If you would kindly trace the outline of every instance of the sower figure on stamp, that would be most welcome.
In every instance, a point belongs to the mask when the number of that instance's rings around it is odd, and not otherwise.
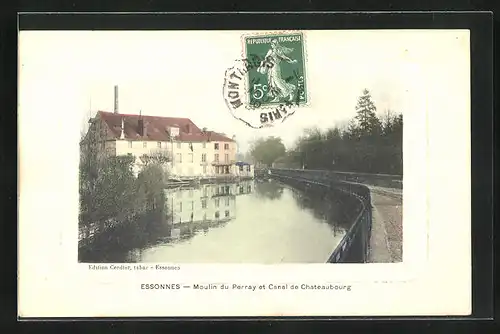
[[[258,69],[259,73],[265,74],[267,72],[268,83],[269,87],[269,95],[274,99],[270,102],[277,102],[281,98],[288,98],[288,101],[292,101],[296,86],[287,82],[282,78],[280,64],[282,60],[284,60],[289,63],[295,63],[298,61],[290,58],[286,55],[293,51],[293,49],[280,45],[276,39],[271,41],[271,48],[267,53],[264,61],[262,61]]]

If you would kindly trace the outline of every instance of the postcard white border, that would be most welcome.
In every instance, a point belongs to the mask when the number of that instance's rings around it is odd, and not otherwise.
[[[463,46],[463,53],[447,61],[436,61],[434,72],[419,73],[418,59],[411,59],[411,52],[407,55],[414,76],[424,78],[413,89],[421,89],[422,95],[412,95],[412,112],[404,115],[404,262],[399,264],[283,265],[182,265],[179,271],[149,271],[143,272],[89,271],[87,265],[77,263],[77,239],[78,183],[75,177],[78,166],[78,126],[68,114],[51,113],[52,109],[70,113],[75,101],[81,100],[77,85],[64,84],[65,72],[54,73],[58,83],[47,90],[45,81],[23,81],[23,64],[20,62],[19,95],[19,270],[19,315],[25,317],[218,316],[356,316],[399,315],[467,315],[471,312],[470,223],[470,87],[469,30],[427,31],[421,34],[453,34]],[[141,290],[141,283],[226,283],[231,284],[307,283],[314,284],[338,282],[351,285],[351,291],[269,290],[252,292],[245,291]],[[23,51],[23,32],[18,40]]]

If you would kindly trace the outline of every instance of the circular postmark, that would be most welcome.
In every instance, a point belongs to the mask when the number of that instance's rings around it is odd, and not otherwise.
[[[253,128],[260,128],[272,126],[281,123],[295,113],[297,108],[306,105],[308,101],[305,83],[303,48],[303,40],[301,32],[292,34],[283,34],[251,36],[244,37],[244,41],[246,58],[235,61],[233,65],[225,71],[223,89],[223,95],[226,105],[233,116]]]

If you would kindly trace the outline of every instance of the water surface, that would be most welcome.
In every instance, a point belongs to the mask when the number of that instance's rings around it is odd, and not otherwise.
[[[171,189],[166,191],[168,214],[168,232],[164,235],[152,236],[159,240],[155,244],[128,252],[126,261],[135,262],[202,263],[258,263],[263,264],[286,263],[325,263],[345,233],[345,228],[338,225],[339,207],[323,195],[312,192],[305,193],[271,180],[253,180],[238,183],[210,185],[203,185],[197,188]]]

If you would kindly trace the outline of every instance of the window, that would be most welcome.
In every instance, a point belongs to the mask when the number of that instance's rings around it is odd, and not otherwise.
[[[214,143],[214,149],[217,150],[219,149],[219,143]]]
[[[157,142],[157,147],[160,148],[162,147],[162,143],[161,142]]]
[[[239,171],[243,171],[243,165],[240,165],[239,167]]]
[[[229,144],[225,143],[227,144],[224,144],[224,149],[227,150],[229,149]]]
[[[195,210],[194,209],[194,201],[191,201],[191,211]]]
[[[206,153],[203,153],[201,157],[201,161],[204,162],[206,162]]]
[[[250,184],[247,188],[248,193],[251,193],[252,188]]]
[[[188,153],[188,162],[192,163],[193,161],[193,153]]]
[[[208,196],[208,187],[204,187],[203,190],[203,194],[205,197]]]
[[[128,141],[128,147],[131,148],[132,148],[132,141]]]
[[[178,211],[178,212],[182,212],[182,202],[179,202]]]
[[[203,148],[206,148],[206,142],[203,142],[202,145]]]
[[[206,199],[202,199],[202,203],[201,201],[202,205],[203,210],[204,209],[207,208],[207,203]]]
[[[176,162],[181,163],[182,163],[182,155],[181,153],[177,153],[176,156]]]
[[[229,154],[225,154],[225,162],[228,163],[229,161]]]
[[[205,165],[203,165],[203,174],[206,174],[207,172],[207,166]]]
[[[220,203],[220,199],[218,198],[216,199],[215,200],[215,207],[219,207]]]
[[[229,186],[225,186],[225,193],[228,194],[230,193],[230,187]]]
[[[143,148],[147,148],[147,142],[143,142]]]
[[[215,154],[214,160],[216,161],[214,162],[219,162],[219,154]]]
[[[225,216],[226,218],[229,217],[230,213],[227,209],[225,212]]]
[[[229,206],[230,201],[228,196],[227,198],[226,196],[225,201],[225,205],[228,206]]]
[[[215,218],[218,219],[219,219],[220,215],[218,211],[216,212],[215,213]]]
[[[251,166],[249,165],[247,165],[247,171],[250,172],[251,170]]]
[[[177,148],[180,149],[181,147],[181,142],[177,142]]]

